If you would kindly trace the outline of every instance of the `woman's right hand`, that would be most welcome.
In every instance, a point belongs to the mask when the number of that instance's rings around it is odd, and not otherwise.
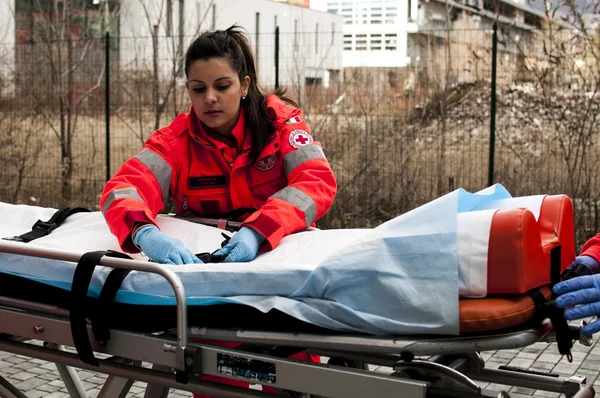
[[[204,263],[188,249],[184,245],[180,240],[168,236],[164,234],[153,225],[149,224],[138,229],[133,238],[134,244],[140,248],[142,252],[154,262],[175,265],[190,264],[194,263],[199,264]]]

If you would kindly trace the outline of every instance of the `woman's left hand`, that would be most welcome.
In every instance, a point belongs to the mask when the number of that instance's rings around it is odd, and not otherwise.
[[[247,262],[255,259],[259,248],[265,238],[253,229],[249,227],[242,227],[230,240],[224,247],[213,253],[213,255],[228,255],[222,262]]]

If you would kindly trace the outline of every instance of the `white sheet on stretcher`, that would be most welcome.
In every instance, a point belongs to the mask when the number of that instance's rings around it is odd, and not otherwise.
[[[276,309],[307,322],[331,329],[378,334],[458,334],[458,291],[475,296],[484,292],[487,281],[487,240],[493,212],[493,201],[510,198],[508,191],[498,185],[476,194],[458,190],[372,229],[324,230],[305,231],[285,237],[276,250],[262,254],[254,262],[172,266],[185,285],[189,305],[203,305],[226,302],[249,305],[265,312]],[[119,250],[116,239],[110,234],[101,213],[77,213],[49,235],[26,244],[78,253],[96,250]],[[74,269],[74,263],[4,253],[0,253],[0,271],[13,273],[69,289]],[[167,282],[158,275],[133,271],[127,276],[117,296],[116,301],[138,304],[174,304],[173,292]],[[180,238],[194,253],[216,250],[222,241],[221,230],[161,215],[157,220],[164,233]],[[28,231],[37,219],[48,220],[56,210],[27,206],[18,206],[0,203],[0,237],[19,235]],[[91,294],[97,294],[111,268],[98,266],[92,281]],[[131,257],[145,260],[140,254]]]

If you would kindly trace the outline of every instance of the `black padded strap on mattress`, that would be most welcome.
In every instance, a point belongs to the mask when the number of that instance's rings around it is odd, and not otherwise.
[[[551,302],[543,308],[547,311],[546,315],[551,321],[555,332],[558,349],[561,355],[566,355],[569,362],[572,362],[572,357],[571,350],[573,343],[567,322],[563,316],[565,310],[557,307]],[[560,245],[550,249],[550,261],[551,273],[550,277],[552,288],[556,283],[560,282],[562,261],[561,256],[561,247]],[[555,298],[553,294],[552,299]]]
[[[97,312],[92,320],[92,328],[95,338],[100,344],[105,345],[110,338],[108,323],[111,305],[114,300],[119,289],[124,279],[132,270],[120,269],[113,269],[109,274],[106,280],[99,296]],[[129,255],[123,258],[130,258]]]
[[[67,218],[73,214],[81,212],[91,212],[88,209],[80,207],[72,208],[68,207],[58,211],[47,221],[38,220],[34,224],[31,231],[21,235],[3,239],[17,241],[26,243],[47,235],[62,224]]]
[[[99,321],[99,325],[93,328],[95,337],[99,336],[106,339],[100,340],[105,342],[109,337],[105,321],[108,315],[104,313],[107,306],[101,304],[113,300],[121,283],[127,274],[126,270],[114,269],[109,275],[100,295],[98,308],[94,311],[87,307],[90,303],[87,294],[95,267],[100,263],[100,259],[104,256],[131,259],[127,254],[111,251],[96,251],[83,254],[76,267],[72,282],[70,306],[70,324],[74,345],[81,360],[86,363],[95,366],[100,365],[94,356],[88,336],[86,317],[94,313],[94,317]]]

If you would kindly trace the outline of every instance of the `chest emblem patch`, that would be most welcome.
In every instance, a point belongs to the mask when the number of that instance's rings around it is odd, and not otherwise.
[[[311,135],[307,131],[299,129],[295,129],[290,133],[289,138],[289,142],[291,146],[297,149],[303,146],[313,143],[313,139]]]
[[[272,154],[268,156],[260,159],[255,162],[254,166],[258,169],[262,171],[266,171],[270,170],[275,166],[276,162],[276,154]]]

